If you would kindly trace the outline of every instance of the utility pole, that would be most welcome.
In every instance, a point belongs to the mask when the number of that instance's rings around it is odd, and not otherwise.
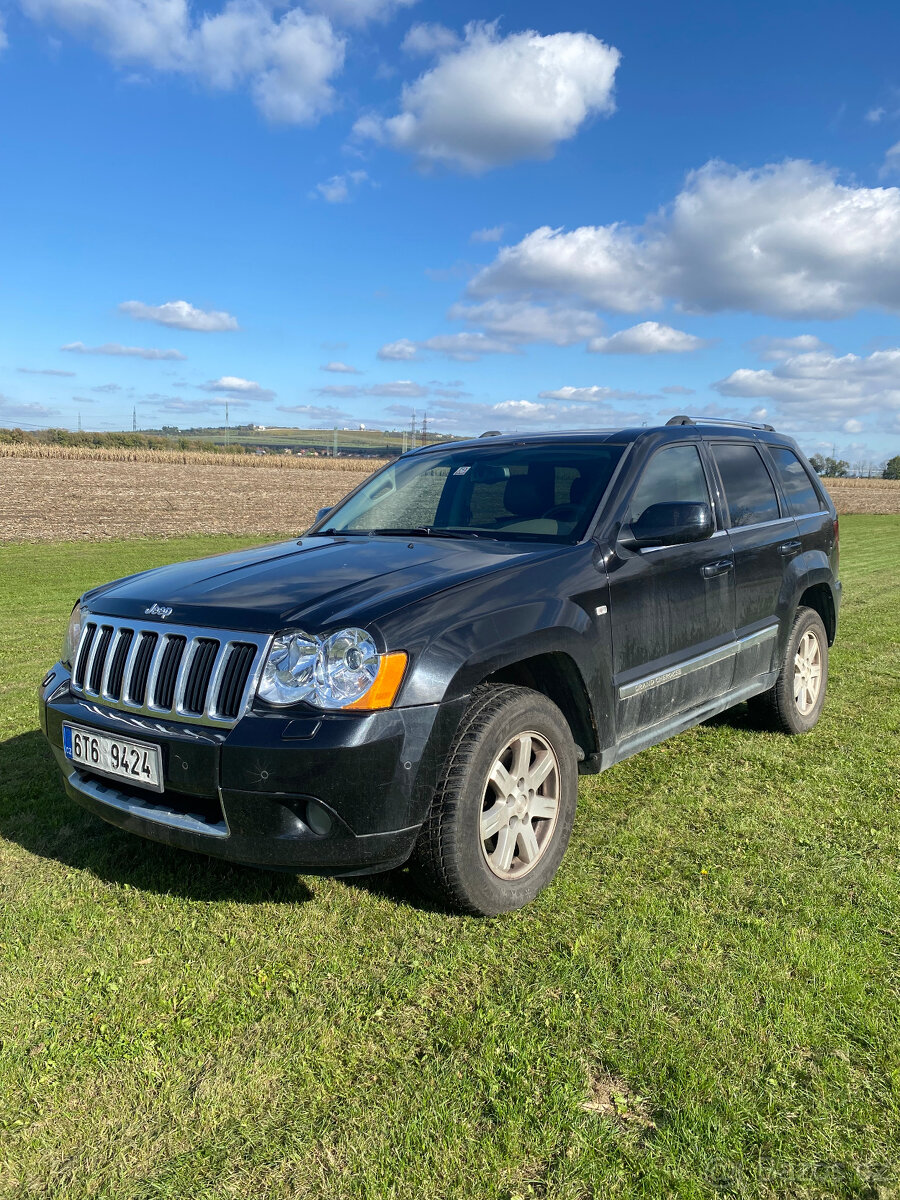
[[[427,411],[423,413],[422,424],[422,442],[423,446],[427,446]]]
[[[410,437],[410,449],[416,449],[416,413],[413,409],[411,420]]]
[[[336,458],[338,455],[338,428],[336,425],[333,430],[332,458]]]
[[[133,409],[132,427],[132,431],[136,432],[137,430],[136,409],[136,405]]]
[[[228,448],[229,444],[229,402],[226,398],[225,405],[225,447]]]
[[[79,433],[82,432],[82,425],[81,414],[79,410],[78,415],[77,429]]]

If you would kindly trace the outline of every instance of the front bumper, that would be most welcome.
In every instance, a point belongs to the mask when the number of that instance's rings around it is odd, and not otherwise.
[[[462,703],[391,709],[373,713],[305,715],[249,712],[227,731],[123,713],[77,697],[70,691],[68,670],[58,663],[44,680],[39,692],[41,723],[62,772],[67,793],[76,802],[117,827],[159,842],[244,864],[309,873],[352,875],[391,869],[409,858],[462,710]],[[87,773],[63,755],[63,721],[156,744],[162,751],[164,792],[151,792]]]

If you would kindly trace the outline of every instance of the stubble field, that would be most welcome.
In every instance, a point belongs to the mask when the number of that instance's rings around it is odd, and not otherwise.
[[[304,531],[319,508],[336,502],[382,464],[379,460],[302,458],[293,456],[237,457],[213,453],[83,449],[47,446],[29,447],[0,445],[0,541],[94,540],[222,534],[267,536]],[[900,514],[900,482],[877,479],[830,479],[825,481],[840,514]]]

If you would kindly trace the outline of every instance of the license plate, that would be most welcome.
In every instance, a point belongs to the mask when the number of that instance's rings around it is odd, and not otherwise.
[[[159,792],[163,791],[161,754],[160,747],[151,744],[122,738],[63,723],[63,742],[65,757],[92,772],[116,779],[123,779],[134,785]]]

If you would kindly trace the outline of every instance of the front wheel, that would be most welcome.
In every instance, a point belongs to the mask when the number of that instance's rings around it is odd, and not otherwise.
[[[818,722],[825,699],[828,673],[828,640],[824,625],[818,613],[805,606],[797,610],[777,680],[771,689],[752,699],[749,705],[769,728],[795,735],[809,732]]]
[[[569,840],[577,801],[577,755],[569,726],[557,706],[540,693],[511,685],[487,685],[477,688],[462,721],[411,861],[412,871],[431,893],[455,910],[489,917],[517,909],[532,900],[554,877]]]

